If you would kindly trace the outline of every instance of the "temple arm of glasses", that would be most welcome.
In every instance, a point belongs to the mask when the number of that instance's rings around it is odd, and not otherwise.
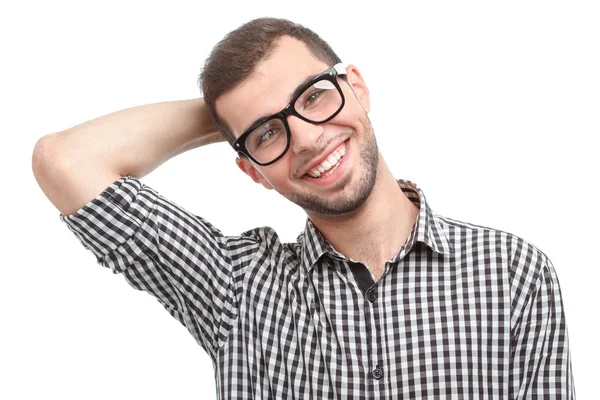
[[[346,67],[347,69],[347,64],[343,63],[339,63],[333,66],[333,67],[339,75],[346,74],[347,72]]]

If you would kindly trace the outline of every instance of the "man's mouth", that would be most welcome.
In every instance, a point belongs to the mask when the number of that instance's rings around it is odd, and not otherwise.
[[[341,143],[326,159],[306,173],[309,177],[316,179],[324,178],[332,174],[339,165],[341,160],[345,154],[346,148],[346,142]]]

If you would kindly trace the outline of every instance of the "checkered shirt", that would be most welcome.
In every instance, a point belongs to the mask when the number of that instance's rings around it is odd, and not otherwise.
[[[376,283],[366,266],[335,251],[309,220],[295,243],[282,243],[273,228],[263,227],[227,237],[203,218],[190,213],[129,175],[118,180],[74,214],[60,217],[101,265],[121,274],[133,288],[149,293],[186,328],[213,360],[218,399],[468,399],[575,399],[567,331],[559,284],[552,262],[535,246],[512,234],[459,221],[433,214],[420,187],[410,181],[398,180],[403,193],[419,208],[418,218],[408,238],[396,256],[386,263],[383,276]]]

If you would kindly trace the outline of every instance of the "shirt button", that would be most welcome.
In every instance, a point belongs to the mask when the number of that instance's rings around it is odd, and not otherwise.
[[[377,293],[374,291],[369,291],[366,293],[366,297],[369,302],[374,303],[377,299]]]
[[[378,380],[382,378],[383,374],[383,373],[382,369],[378,366],[372,372],[372,374],[373,378]]]

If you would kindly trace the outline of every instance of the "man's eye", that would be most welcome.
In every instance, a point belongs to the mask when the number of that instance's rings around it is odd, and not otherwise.
[[[269,130],[265,132],[264,132],[259,135],[259,143],[265,142],[269,140],[273,135],[273,130]]]
[[[317,101],[319,97],[323,94],[324,90],[320,89],[322,90],[316,90],[308,94],[304,101],[304,108],[308,108],[309,107]]]
[[[257,141],[256,143],[257,147],[266,144],[275,137],[276,137],[279,132],[278,128],[272,127],[274,128],[268,128],[258,134]]]

